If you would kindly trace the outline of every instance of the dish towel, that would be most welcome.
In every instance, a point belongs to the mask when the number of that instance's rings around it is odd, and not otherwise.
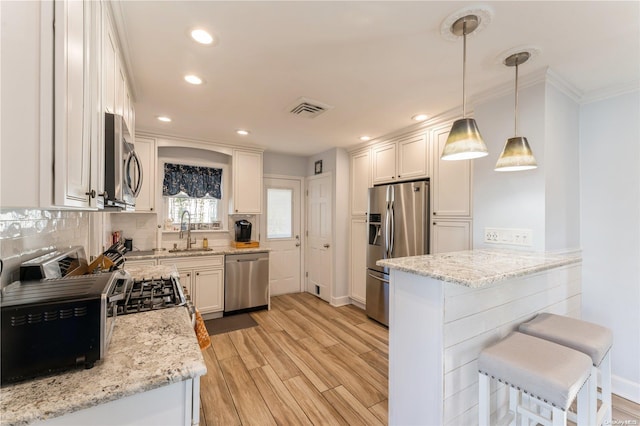
[[[211,344],[211,340],[207,329],[206,328],[204,321],[199,311],[196,309],[196,313],[195,331],[201,351],[207,349]]]

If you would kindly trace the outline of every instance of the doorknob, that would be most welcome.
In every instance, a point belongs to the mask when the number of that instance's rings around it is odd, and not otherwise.
[[[328,244],[324,244],[323,246],[324,248],[328,248],[331,246]]]

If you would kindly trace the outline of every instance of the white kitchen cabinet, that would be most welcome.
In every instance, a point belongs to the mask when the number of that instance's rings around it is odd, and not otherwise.
[[[370,149],[351,154],[350,182],[351,216],[366,216],[368,205],[368,188],[372,186],[371,181],[371,153]]]
[[[427,139],[424,133],[401,136],[392,140],[393,141],[372,147],[372,162],[373,184],[387,183],[392,182],[410,180],[428,177]]]
[[[440,154],[446,142],[451,125],[450,123],[437,128],[432,131],[433,161],[432,198],[432,217],[437,219],[443,216],[448,217],[471,218],[472,163],[470,160],[446,161],[440,159]]]
[[[367,235],[367,221],[363,218],[351,219],[350,238],[350,271],[349,275],[350,279],[350,298],[364,305],[366,302],[366,265]]]
[[[262,182],[263,159],[262,152],[238,150],[233,150],[232,161],[232,176],[233,196],[229,203],[231,214],[262,214],[262,195],[263,191]]]
[[[163,265],[174,265],[178,271],[181,285],[187,289],[193,303],[203,315],[219,313],[224,310],[224,255],[214,255],[212,256],[203,256],[160,259],[158,264]]]
[[[118,47],[112,25],[107,13],[104,13],[103,20],[103,72],[104,106],[105,112],[116,114],[116,74],[118,52]]]
[[[156,140],[151,138],[139,137],[135,141],[135,150],[142,164],[143,175],[142,186],[136,201],[135,212],[155,212],[156,188],[156,171],[157,157]]]
[[[201,269],[195,270],[195,276],[193,281],[194,293],[196,296],[196,301],[195,305],[202,314],[224,311],[224,272],[222,268],[216,269]]]
[[[444,220],[438,219],[432,221],[431,234],[431,254],[441,253],[465,250],[471,250],[471,221],[465,220],[458,221],[452,220]]]

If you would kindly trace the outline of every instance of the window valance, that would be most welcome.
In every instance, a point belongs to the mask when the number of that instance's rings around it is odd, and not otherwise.
[[[222,199],[221,188],[222,169],[206,167],[177,164],[165,163],[164,169],[163,192],[163,196],[173,196],[181,192],[186,193],[189,197],[201,198],[208,195],[217,199]]]

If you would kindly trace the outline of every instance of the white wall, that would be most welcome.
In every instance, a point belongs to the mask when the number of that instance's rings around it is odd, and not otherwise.
[[[273,175],[296,176],[298,177],[307,176],[307,157],[303,157],[285,154],[265,151],[263,154],[263,171],[264,175]]]
[[[527,138],[538,163],[538,169],[519,172],[494,172],[495,165],[507,139],[514,136],[514,97],[513,93],[474,106],[474,116],[489,152],[488,156],[474,160],[473,191],[473,240],[475,248],[489,246],[484,243],[484,227],[519,228],[531,229],[533,233],[533,246],[525,249],[545,250],[545,82],[519,90],[519,135]]]
[[[640,403],[640,131],[639,127],[640,107],[640,92],[636,92],[585,105],[581,108],[580,125],[580,150],[581,239],[583,251],[583,291],[582,318],[611,327],[615,335],[612,360],[615,393]]]
[[[546,98],[545,109],[545,146],[544,150],[545,178],[545,250],[553,250],[579,249],[580,245],[579,147],[579,105],[552,84],[547,84],[545,94]]]

